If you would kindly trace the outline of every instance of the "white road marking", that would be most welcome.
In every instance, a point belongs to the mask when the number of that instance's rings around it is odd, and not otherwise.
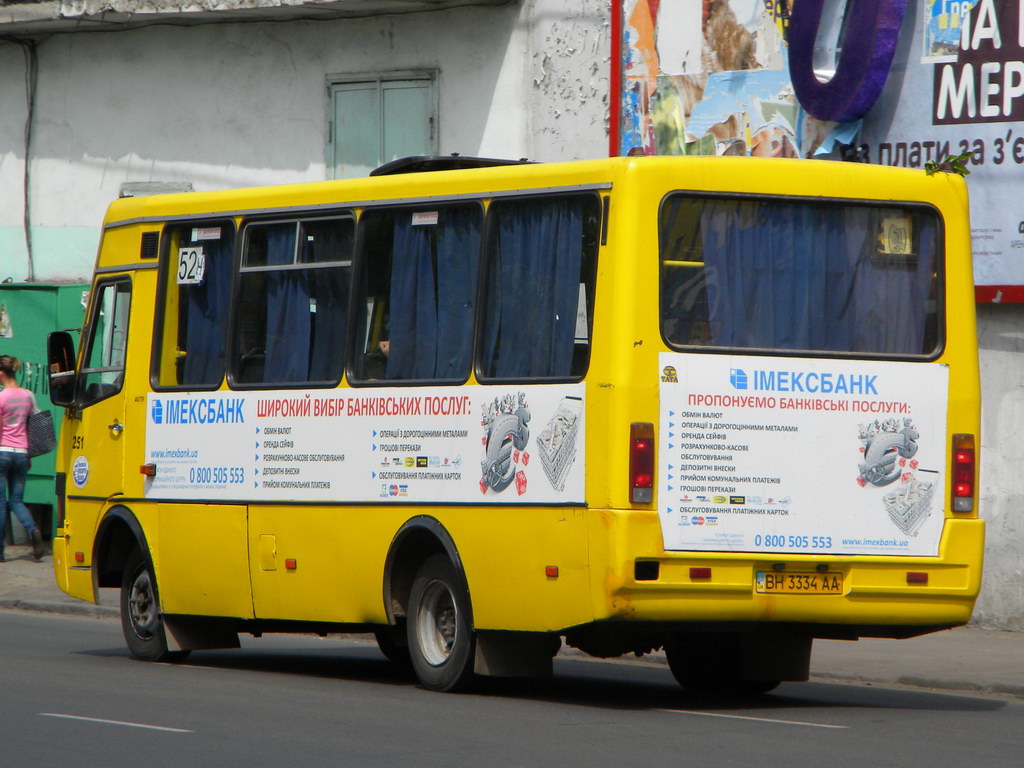
[[[194,733],[192,730],[130,722],[96,718],[56,713],[39,713],[40,716],[57,718],[128,727],[176,733]]]
[[[714,713],[688,710],[664,709],[663,711],[694,716],[709,717],[744,720],[778,724],[833,729],[848,729],[850,726],[778,719],[750,716],[735,715],[720,713]]]

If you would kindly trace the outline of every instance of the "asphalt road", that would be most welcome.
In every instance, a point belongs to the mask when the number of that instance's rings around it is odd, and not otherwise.
[[[0,611],[0,761],[4,765],[140,766],[277,766],[646,766],[872,766],[1021,766],[1024,754],[1024,702],[1018,699],[833,683],[785,684],[765,698],[730,703],[702,701],[684,693],[662,665],[565,659],[556,662],[556,677],[547,683],[526,685],[490,681],[474,694],[454,695],[427,693],[383,659],[372,643],[301,636],[243,638],[242,650],[195,652],[185,665],[153,665],[128,658],[117,622]]]

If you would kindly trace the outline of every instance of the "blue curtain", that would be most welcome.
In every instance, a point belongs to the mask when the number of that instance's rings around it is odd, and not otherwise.
[[[919,230],[917,262],[909,267],[872,259],[879,225],[878,211],[867,207],[738,201],[680,201],[676,204],[703,206],[700,217],[707,282],[710,345],[749,348],[916,354],[923,351],[929,296],[935,264],[935,228],[925,216],[914,217]]]
[[[481,365],[486,376],[492,378],[566,377],[571,375],[581,268],[584,201],[578,197],[499,204],[493,207],[495,232],[490,256]]]
[[[308,278],[316,311],[311,313],[311,337],[309,349],[309,381],[336,381],[340,379],[344,360],[350,280],[349,267],[325,267],[308,270]],[[353,248],[353,228],[351,220],[344,220],[327,223],[311,224],[303,230],[308,235],[304,245],[303,263],[336,262],[351,259]]]
[[[182,286],[181,291],[186,318],[184,334],[179,346],[186,352],[180,374],[180,384],[194,386],[214,386],[220,383],[224,375],[225,340],[231,283],[233,240],[231,231],[222,225],[222,240],[182,244],[203,245],[205,260],[205,273],[203,282],[198,285]]]
[[[471,350],[480,236],[480,211],[474,207],[442,209],[438,225],[413,226],[410,212],[401,212],[395,216],[392,247],[392,268],[389,301],[390,350],[386,375],[387,379],[460,379],[468,376]]]
[[[437,338],[436,300],[431,240],[431,227],[412,225],[411,214],[404,212],[396,215],[393,235],[392,256],[392,272],[389,299],[390,352],[387,362],[386,378],[391,379],[420,379],[433,377]]]
[[[475,206],[444,211],[437,237],[437,350],[434,375],[440,379],[461,379],[468,376],[471,362],[473,329],[477,296],[482,212]]]
[[[307,381],[308,375],[311,328],[310,297],[308,273],[304,270],[284,270],[267,273],[267,318],[264,381],[285,383]],[[268,226],[266,238],[268,265],[284,265],[294,263],[296,229],[293,224]]]

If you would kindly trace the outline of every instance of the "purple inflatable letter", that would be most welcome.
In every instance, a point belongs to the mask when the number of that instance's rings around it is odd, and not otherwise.
[[[813,70],[813,52],[825,0],[801,0],[795,5],[789,27],[789,63],[790,75],[798,101],[813,116],[821,120],[848,122],[861,118],[872,108],[880,94],[890,70],[908,0],[848,0],[847,19],[841,42],[842,48],[835,74],[829,82],[820,82]]]

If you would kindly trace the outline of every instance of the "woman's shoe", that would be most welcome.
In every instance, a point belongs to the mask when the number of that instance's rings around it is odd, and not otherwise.
[[[43,543],[41,531],[38,529],[33,530],[30,536],[32,547],[32,556],[37,562],[41,561],[45,551]]]

